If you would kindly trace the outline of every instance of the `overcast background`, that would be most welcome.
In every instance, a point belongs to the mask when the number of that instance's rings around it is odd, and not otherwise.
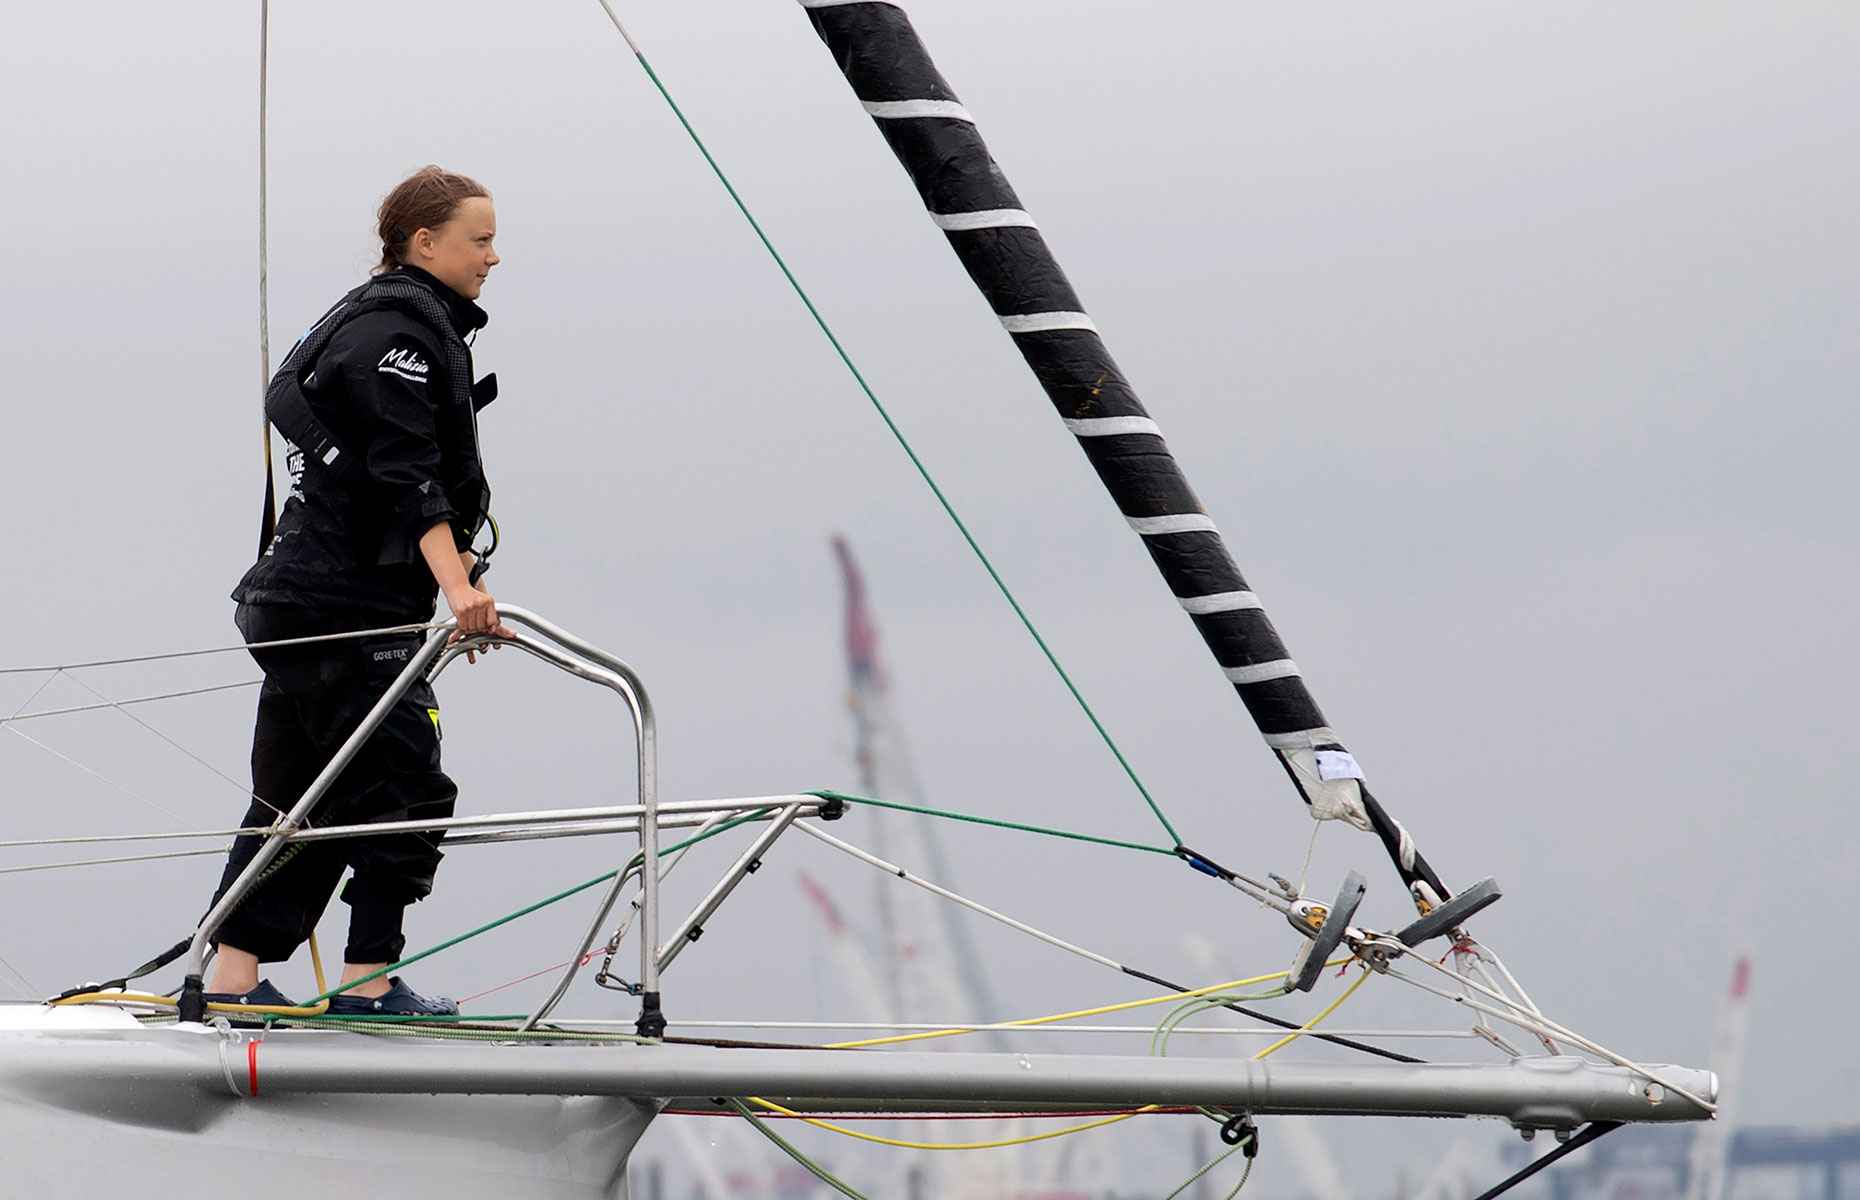
[[[1476,924],[1550,1014],[1635,1058],[1701,1065],[1738,945],[1754,948],[1756,980],[1742,1119],[1762,1123],[1860,1120],[1859,973],[1844,938],[1856,900],[1855,502],[1860,10],[1841,3],[1124,5],[1082,0],[916,3],[915,23],[1054,249],[1372,784],[1452,885],[1495,874],[1507,898]],[[504,384],[482,427],[505,541],[489,586],[632,660],[659,704],[665,794],[678,799],[854,785],[829,534],[845,532],[864,561],[927,793],[940,805],[1160,843],[1164,836],[987,581],[594,3],[282,2],[272,12],[270,232],[274,356],[374,262],[373,207],[403,173],[430,160],[481,178],[496,194],[501,233],[477,360]],[[226,594],[253,555],[260,495],[256,290],[256,3],[153,5],[15,6],[0,44],[3,426],[0,436],[0,661],[17,666],[216,645],[234,640]],[[779,0],[625,4],[642,46],[1189,843],[1246,871],[1298,873],[1311,824],[1245,715],[794,4]],[[1202,978],[1183,937],[1208,937],[1243,971],[1281,969],[1295,947],[1284,924],[1168,860],[951,830],[959,884],[986,902],[1153,973]],[[474,812],[624,800],[632,767],[610,698],[511,654],[444,680],[448,764]],[[240,812],[240,790],[116,713],[12,725],[97,774],[0,735],[0,837],[223,827]],[[186,930],[219,868],[202,859],[0,876],[0,993],[38,995],[122,970]],[[871,883],[812,845],[786,844],[666,981],[671,1016],[857,1017],[793,872],[823,877],[856,912]],[[617,845],[456,850],[409,931],[420,946],[603,870]],[[567,904],[418,969],[417,986],[464,996],[561,960],[587,912]],[[1144,996],[1132,982],[986,932],[998,992],[1018,1016]],[[1324,1128],[1366,1193],[1424,1173],[1456,1126],[1339,1122]],[[243,780],[252,692],[238,690],[137,711],[224,775]],[[1409,910],[1374,840],[1327,826],[1311,874],[1322,892],[1354,865],[1372,881],[1363,919],[1392,927]],[[79,675],[116,699],[255,676],[241,654]],[[1160,1194],[1187,1173],[1187,1133],[1174,1125],[1117,1158],[1112,1187]],[[1349,1025],[1459,1022],[1378,980],[1352,1003]],[[3,712],[93,701],[69,678],[0,676]],[[631,1004],[588,988],[575,1012],[630,1017]],[[1291,1195],[1296,1174],[1266,1156],[1256,1186]],[[521,1012],[538,982],[471,1007]],[[303,960],[273,976],[297,995],[312,990]],[[11,866],[88,854],[2,850]]]

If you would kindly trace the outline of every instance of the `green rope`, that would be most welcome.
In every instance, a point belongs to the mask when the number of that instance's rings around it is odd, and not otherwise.
[[[935,817],[996,827],[1121,848],[1174,856],[1174,849],[1017,822],[850,795],[828,790],[818,790],[806,793],[826,799],[914,813]]]
[[[315,1029],[335,1029],[375,1036],[508,1043],[650,1043],[654,1040],[635,1035],[610,1032],[575,1032],[564,1030],[475,1029],[397,1019],[378,1019],[372,1023],[348,1017],[278,1017],[275,1024],[266,1022],[272,1028],[285,1026]]]
[[[740,1099],[729,1098],[725,1101],[741,1116],[747,1120],[779,1148],[820,1180],[852,1200],[870,1200],[866,1196],[826,1170],[773,1130],[767,1123],[762,1120]]]
[[[1188,1177],[1184,1182],[1165,1196],[1161,1200],[1173,1200],[1209,1172],[1222,1163],[1233,1154],[1244,1148],[1254,1139],[1249,1135],[1205,1164]],[[1245,1186],[1255,1160],[1249,1157],[1246,1167],[1238,1184],[1227,1195],[1226,1200],[1231,1200]]]
[[[1178,1005],[1159,1021],[1152,1034],[1149,1053],[1155,1056],[1166,1056],[1169,1039],[1179,1025],[1191,1017],[1216,1008],[1226,1008],[1237,1003],[1274,999],[1286,995],[1289,988],[1282,984],[1273,988],[1250,994],[1211,994],[1195,997]]]
[[[1158,820],[1178,845],[1182,840],[1124,755],[943,492],[822,315],[639,48],[627,37],[636,58],[809,312],[911,462],[1013,610]],[[607,10],[617,26],[621,25],[611,8]]]
[[[622,872],[616,869],[581,883],[374,971],[355,980],[342,983],[303,1002],[303,1006],[313,1005],[355,986],[424,959],[468,940],[617,877]],[[661,854],[669,854],[765,816],[774,810],[763,808],[722,823],[714,828],[664,848]],[[636,853],[627,868],[638,863],[641,857]]]

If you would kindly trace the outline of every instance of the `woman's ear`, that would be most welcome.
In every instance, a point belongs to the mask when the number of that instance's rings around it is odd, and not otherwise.
[[[430,259],[435,257],[435,241],[433,233],[429,228],[423,227],[414,232],[408,240],[409,248],[415,251],[421,258]]]

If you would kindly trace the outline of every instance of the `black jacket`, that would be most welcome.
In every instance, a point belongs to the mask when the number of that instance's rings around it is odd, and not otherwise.
[[[324,318],[341,322],[312,362],[299,362],[295,350],[278,372],[292,372],[311,413],[349,456],[341,473],[293,445],[287,461],[294,481],[271,542],[232,594],[242,604],[306,606],[326,613],[397,622],[427,621],[435,610],[436,584],[417,547],[421,534],[442,521],[451,524],[458,549],[466,549],[484,518],[489,496],[479,455],[475,410],[494,396],[494,387],[472,387],[468,336],[487,323],[484,311],[419,268],[400,267],[378,278],[396,285],[418,284],[437,298],[448,320],[441,329],[421,315],[420,306],[388,299],[371,280]],[[464,364],[463,381],[455,380],[447,361]]]

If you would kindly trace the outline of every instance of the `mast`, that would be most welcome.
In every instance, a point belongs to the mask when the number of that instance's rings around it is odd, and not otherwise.
[[[1329,725],[1277,633],[1138,397],[1115,363],[1073,288],[981,137],[973,118],[938,71],[902,9],[880,0],[800,0],[819,36],[912,180],[931,216],[1015,343],[1182,608],[1186,611],[1315,819],[1341,819],[1378,835],[1423,912],[1450,895],[1404,828],[1373,798],[1352,755]]]

